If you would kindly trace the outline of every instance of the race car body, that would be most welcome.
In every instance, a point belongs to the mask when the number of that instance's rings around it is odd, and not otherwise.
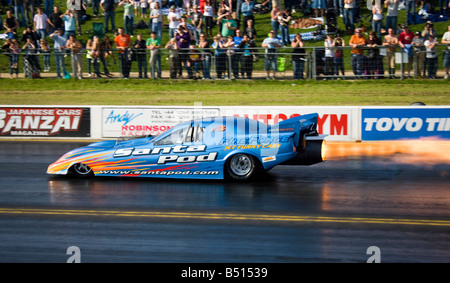
[[[279,164],[300,165],[309,165],[324,161],[324,146],[323,136],[319,136],[317,132],[317,114],[309,114],[292,118],[271,126],[261,122],[241,117],[218,117],[197,119],[182,123],[155,137],[151,136],[114,141],[110,140],[98,142],[70,151],[48,167],[47,173],[61,175],[73,174],[80,177],[99,176],[158,177],[204,179],[221,179],[248,180],[255,176],[258,172],[267,171]]]

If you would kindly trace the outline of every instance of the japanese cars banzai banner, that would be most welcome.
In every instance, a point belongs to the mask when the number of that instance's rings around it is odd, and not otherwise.
[[[73,108],[51,107],[2,107],[0,110],[0,136],[35,137],[90,137],[90,108]]]
[[[361,138],[368,141],[383,140],[412,139],[430,137],[450,139],[450,108],[440,107],[427,107],[425,108],[363,108],[361,111]]]

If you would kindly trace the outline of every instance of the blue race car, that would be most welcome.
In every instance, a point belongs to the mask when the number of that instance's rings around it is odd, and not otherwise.
[[[259,172],[269,170],[277,165],[309,165],[325,161],[325,147],[324,136],[319,135],[317,131],[318,114],[314,113],[296,117],[282,121],[275,125],[271,126],[261,122],[241,117],[218,117],[197,119],[179,124],[157,136],[150,136],[128,139],[110,140],[98,142],[68,152],[48,167],[47,174],[65,175],[72,174],[79,177],[102,176],[157,177],[176,178],[250,180]]]

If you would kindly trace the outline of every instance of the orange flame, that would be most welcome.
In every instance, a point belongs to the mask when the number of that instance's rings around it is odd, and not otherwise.
[[[408,140],[383,142],[327,142],[327,160],[340,160],[357,156],[360,157],[364,156],[377,157],[392,157],[395,162],[411,164],[415,163],[430,164],[428,165],[445,163],[450,165],[450,141],[446,140],[429,139]]]

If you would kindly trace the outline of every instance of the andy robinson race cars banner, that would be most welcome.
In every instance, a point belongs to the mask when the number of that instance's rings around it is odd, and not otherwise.
[[[33,137],[90,137],[90,108],[84,108],[44,107],[0,107],[0,136]]]

